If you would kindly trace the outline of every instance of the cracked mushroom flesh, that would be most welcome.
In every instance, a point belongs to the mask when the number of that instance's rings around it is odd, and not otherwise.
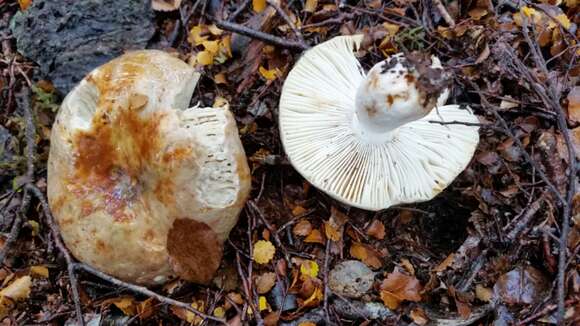
[[[449,185],[471,160],[479,139],[476,117],[469,108],[457,105],[443,105],[447,101],[449,78],[437,58],[415,54],[397,54],[377,64],[366,75],[354,54],[362,40],[362,35],[336,37],[307,51],[287,76],[281,95],[279,121],[281,139],[290,162],[309,182],[334,198],[348,205],[370,210],[380,210],[396,204],[424,201],[431,199]]]
[[[199,283],[209,283],[221,260],[223,243],[236,222],[250,190],[250,173],[235,121],[227,108],[187,108],[199,76],[190,66],[166,53],[153,49],[128,53],[92,71],[64,100],[52,129],[50,155],[48,165],[48,199],[66,244],[77,259],[123,280],[143,284],[160,284],[175,276]]]

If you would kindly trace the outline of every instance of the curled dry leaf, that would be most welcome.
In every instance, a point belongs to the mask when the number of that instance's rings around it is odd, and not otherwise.
[[[308,220],[302,219],[293,227],[293,234],[299,236],[308,236],[312,231],[312,225]]]
[[[442,262],[433,269],[436,272],[441,272],[451,266],[454,261],[454,259],[455,255],[452,253],[446,257]]]
[[[254,244],[253,253],[253,260],[260,264],[266,264],[270,262],[274,256],[276,249],[270,241],[260,240]]]
[[[304,242],[309,243],[314,243],[325,244],[325,239],[321,232],[317,229],[313,229],[310,233],[304,240]]]
[[[372,268],[377,269],[381,267],[382,265],[381,257],[378,251],[371,247],[365,244],[358,242],[354,242],[350,248],[350,254],[351,256],[360,260],[368,266]]]
[[[36,266],[31,266],[30,269],[30,275],[36,277],[44,278],[48,278],[49,276],[49,271],[47,267],[43,265],[38,265]]]
[[[0,291],[0,318],[4,318],[14,307],[16,302],[26,300],[30,295],[31,290],[32,280],[30,276],[24,276],[17,279],[12,282],[7,286]]]
[[[406,300],[408,301],[419,302],[421,299],[420,293],[423,287],[415,277],[406,275],[396,270],[392,273],[389,273],[386,278],[382,283],[380,287],[380,296],[386,306],[391,309],[396,309],[402,301]]]
[[[539,301],[548,289],[549,283],[546,277],[542,272],[530,266],[523,267],[518,267],[500,277],[495,284],[493,290],[495,299],[497,299],[509,305],[520,304],[530,304]]]
[[[418,325],[426,325],[429,321],[429,320],[425,312],[422,308],[418,307],[417,307],[412,310],[411,311],[410,316],[413,321]]]
[[[372,221],[367,230],[368,235],[380,240],[384,239],[385,235],[385,227],[383,223],[379,220],[376,219]]]
[[[274,285],[276,281],[276,274],[272,272],[267,272],[257,277],[256,282],[256,287],[259,294],[264,294],[270,291]]]
[[[572,88],[567,97],[568,106],[567,107],[569,121],[575,123],[580,123],[580,86],[577,86]]]
[[[171,11],[176,10],[180,7],[181,3],[182,0],[153,0],[152,3],[152,9],[158,11]]]

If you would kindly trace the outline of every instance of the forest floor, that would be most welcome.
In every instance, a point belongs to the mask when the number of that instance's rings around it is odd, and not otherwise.
[[[580,197],[578,191],[578,157],[580,150],[579,30],[580,8],[577,0],[512,1],[470,0],[318,1],[266,0],[214,1],[209,0],[155,1],[156,5],[176,6],[176,11],[154,11],[155,34],[146,46],[173,52],[203,72],[192,102],[210,106],[225,99],[234,112],[252,173],[252,194],[224,249],[224,258],[216,279],[208,287],[177,280],[151,291],[122,283],[75,262],[61,242],[46,201],[46,170],[52,122],[63,96],[39,70],[43,68],[20,54],[9,28],[1,29],[0,92],[0,315],[5,325],[78,324],[79,312],[89,325],[171,325],[175,324],[286,325],[497,325],[580,324]],[[450,102],[469,105],[480,119],[480,143],[470,164],[454,182],[433,200],[372,212],[346,207],[308,184],[289,164],[279,138],[277,118],[279,96],[286,76],[304,50],[335,36],[358,33],[366,35],[358,56],[365,70],[394,53],[416,51],[437,55],[454,77]],[[368,287],[342,279],[329,283],[331,271],[341,263],[355,269],[361,279],[370,278]],[[7,26],[12,16],[36,2],[0,0],[2,26]],[[274,247],[274,257],[258,265],[255,255],[266,255],[258,241]],[[354,299],[339,289],[349,285],[361,290]]]

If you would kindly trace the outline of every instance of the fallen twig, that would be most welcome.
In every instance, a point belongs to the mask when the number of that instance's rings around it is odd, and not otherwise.
[[[434,5],[438,10],[442,17],[445,21],[451,28],[455,27],[455,22],[453,18],[451,17],[446,8],[443,4],[441,0],[432,0]]]
[[[542,204],[545,199],[545,193],[543,193],[537,200],[527,207],[528,208],[513,220],[517,221],[513,226],[508,224],[508,227],[511,227],[511,231],[508,233],[507,237],[509,241],[514,241],[518,237],[521,232],[530,222],[539,209],[542,207]]]
[[[267,0],[267,3],[275,9],[276,11],[284,20],[292,30],[298,39],[300,43],[301,43],[306,47],[308,47],[300,31],[295,25],[290,18],[277,2],[273,0]]]
[[[252,29],[242,25],[228,21],[225,21],[214,18],[215,25],[222,29],[260,40],[270,44],[293,49],[306,50],[308,46],[299,42],[291,41],[266,33]]]

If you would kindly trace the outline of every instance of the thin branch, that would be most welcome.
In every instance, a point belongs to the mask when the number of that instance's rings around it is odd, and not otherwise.
[[[236,23],[220,20],[214,17],[214,21],[217,27],[221,28],[221,29],[236,33],[266,42],[267,43],[275,45],[282,47],[294,49],[304,50],[308,49],[308,46],[299,42],[291,41],[266,33],[252,29],[242,25]]]
[[[432,0],[434,4],[447,24],[452,28],[456,25],[454,20],[449,13],[446,8],[443,4],[441,0]]]
[[[292,30],[298,39],[300,43],[302,43],[305,47],[309,47],[308,46],[305,41],[302,34],[299,29],[298,29],[290,18],[286,13],[275,0],[267,0],[267,3],[274,8],[277,12],[284,20]]]
[[[204,319],[214,321],[227,326],[227,322],[223,319],[208,315],[192,307],[191,304],[175,300],[152,291],[145,287],[136,285],[122,281],[118,279],[108,275],[85,264],[79,263],[75,263],[73,267],[77,270],[82,270],[100,278],[113,284],[143,295],[153,298],[162,303],[182,308],[192,312],[193,313]]]

